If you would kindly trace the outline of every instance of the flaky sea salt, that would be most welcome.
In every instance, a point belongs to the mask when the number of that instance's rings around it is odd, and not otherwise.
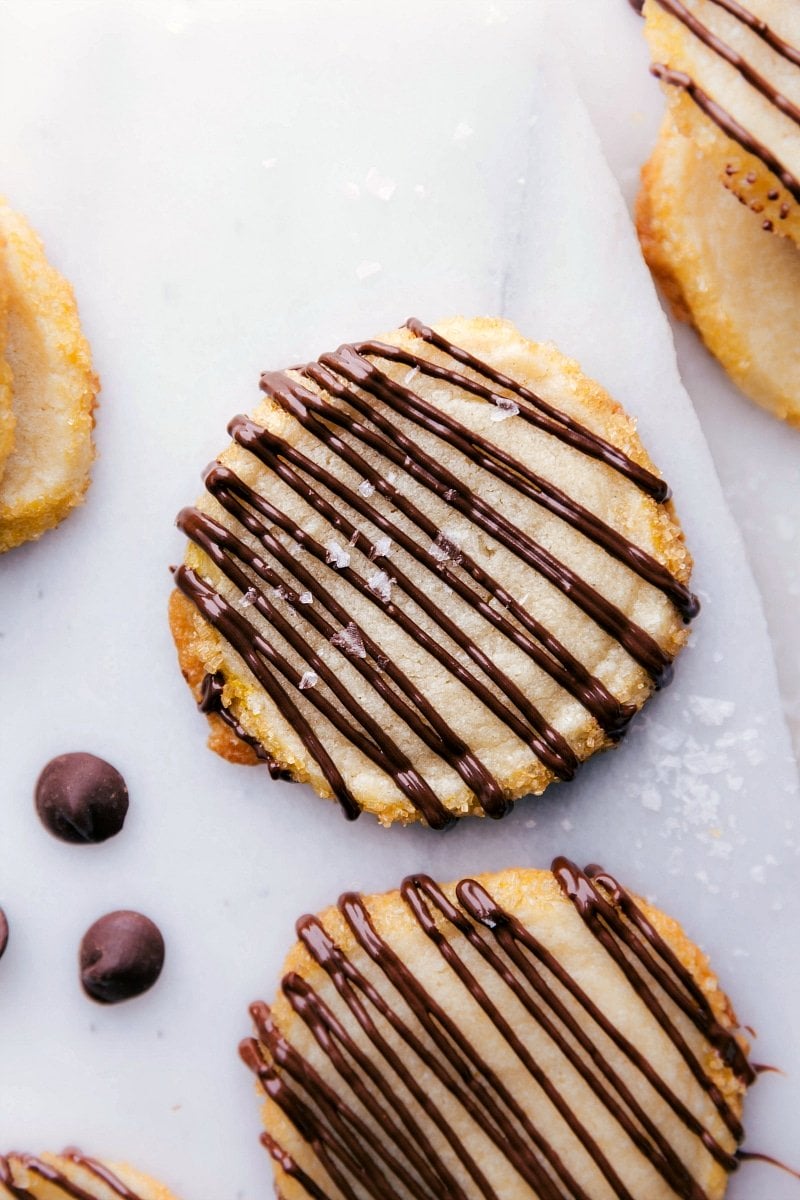
[[[375,490],[373,485],[369,481],[365,479],[359,485],[357,490],[360,495],[365,498],[368,498],[372,496]]]
[[[460,549],[453,540],[440,531],[428,550],[429,555],[440,565],[451,563],[456,566],[462,561],[462,555]]]
[[[403,378],[402,382],[404,386],[409,387],[419,372],[419,367],[412,367]]]
[[[641,798],[641,806],[650,811],[657,812],[661,810],[662,806],[662,799],[658,791],[654,787],[646,786],[642,789]]]
[[[382,265],[378,262],[365,260],[356,265],[355,272],[357,278],[362,281],[375,275],[382,270]]]
[[[376,571],[369,576],[367,580],[367,585],[372,592],[382,601],[387,602],[391,599],[392,583],[385,571]]]
[[[375,558],[388,556],[392,546],[392,539],[387,536],[376,539],[374,546],[374,556]]]
[[[350,622],[330,638],[331,644],[350,657],[357,658],[366,658],[366,652],[361,634],[354,622]]]
[[[384,201],[388,201],[395,192],[397,185],[394,179],[381,175],[379,171],[373,166],[367,174],[365,181],[365,185],[368,192],[375,197]]]
[[[735,704],[731,701],[698,695],[689,695],[688,704],[690,710],[700,723],[707,726],[720,726],[731,717],[735,710]]]
[[[490,420],[494,422],[500,422],[519,414],[519,407],[514,401],[507,397],[500,395],[493,395],[494,408],[490,415]]]
[[[298,686],[299,686],[299,690],[307,690],[315,686],[318,682],[319,678],[316,672],[308,670],[303,673]]]
[[[309,605],[313,603],[313,597],[311,591],[304,591],[299,594],[298,599],[299,603],[305,605]]]
[[[344,569],[348,567],[350,563],[350,554],[336,540],[330,540],[326,546],[326,561],[337,569]]]
[[[258,593],[255,587],[249,587],[242,595],[238,603],[240,608],[246,608],[250,607],[257,597]]]

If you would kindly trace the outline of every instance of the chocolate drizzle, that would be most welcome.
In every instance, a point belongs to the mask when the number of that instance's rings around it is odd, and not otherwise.
[[[265,749],[258,740],[247,733],[231,712],[223,703],[224,676],[218,672],[214,674],[206,674],[201,683],[201,693],[198,702],[198,710],[206,715],[217,714],[228,727],[232,729],[237,738],[251,747],[257,758],[266,765],[272,778],[291,782],[291,773],[280,766]]]
[[[313,961],[326,972],[358,1040],[314,987],[296,972],[283,977],[281,991],[326,1058],[328,1071],[312,1065],[283,1033],[264,1002],[251,1006],[257,1036],[242,1043],[241,1054],[268,1096],[295,1127],[317,1163],[344,1196],[388,1200],[401,1192],[417,1200],[501,1199],[467,1142],[459,1139],[424,1080],[427,1072],[474,1120],[497,1151],[541,1200],[590,1200],[590,1193],[571,1174],[578,1161],[561,1156],[535,1120],[535,1106],[523,1107],[484,1055],[483,1040],[446,1010],[377,930],[364,899],[353,892],[340,897],[339,910],[358,946],[378,970],[365,974],[313,915],[302,917],[297,934]],[[646,1084],[728,1173],[737,1169],[743,1128],[707,1070],[715,1054],[746,1085],[756,1078],[735,1036],[718,1021],[697,984],[622,886],[597,867],[581,870],[563,857],[552,863],[555,879],[601,947],[611,956],[711,1101],[728,1134],[719,1140],[546,947],[476,880],[461,880],[452,899],[429,876],[409,876],[400,887],[404,903],[442,958],[442,970],[452,972],[510,1050],[534,1090],[540,1091],[619,1200],[642,1200],[630,1192],[590,1127],[574,1110],[558,1082],[541,1067],[518,1022],[507,1015],[501,996],[513,997],[600,1101],[620,1132],[682,1200],[704,1200],[707,1194],[642,1096]],[[262,1139],[272,1158],[315,1200],[329,1200],[318,1171],[311,1177],[268,1131]],[[667,997],[703,1037],[708,1051],[695,1052],[666,1007]],[[463,1169],[456,1179],[442,1139]],[[613,1057],[604,1048],[606,1038],[614,1045]]]
[[[231,435],[379,570],[369,578],[351,565],[349,552],[334,553],[228,467],[215,462],[204,475],[207,490],[232,519],[230,529],[196,508],[183,509],[176,522],[309,669],[300,672],[249,620],[191,567],[176,568],[175,584],[235,649],[300,738],[349,818],[359,815],[358,804],[294,696],[302,692],[304,700],[389,777],[431,827],[444,828],[453,820],[425,778],[314,648],[303,631],[303,622],[343,652],[365,681],[422,742],[460,775],[488,816],[501,817],[512,807],[499,782],[426,696],[304,564],[303,559],[336,574],[395,624],[506,725],[558,779],[571,779],[580,763],[569,743],[506,672],[441,608],[429,584],[439,579],[585,708],[611,740],[621,737],[635,709],[621,703],[575,657],[543,623],[462,548],[453,546],[438,523],[394,484],[391,470],[375,467],[375,451],[388,466],[396,466],[540,574],[628,652],[661,687],[670,680],[671,657],[646,632],[563,562],[469,487],[414,438],[409,428],[419,428],[573,528],[668,598],[687,621],[699,610],[695,596],[653,557],[495,443],[430,404],[405,381],[398,384],[377,363],[402,363],[414,374],[443,381],[499,407],[513,405],[515,417],[603,463],[659,503],[670,497],[666,484],[615,447],[527,389],[413,319],[406,327],[449,360],[447,364],[377,341],[346,346],[290,373],[265,373],[260,386],[329,452],[324,466],[281,437],[242,415],[228,425]],[[217,713],[278,772],[280,768],[223,704],[224,677],[218,673],[205,679],[200,709]],[[458,657],[415,619],[398,594],[413,602],[458,649]],[[424,570],[423,583],[415,582],[388,552],[396,545]],[[413,526],[414,535],[369,497],[382,496]],[[364,482],[357,489],[343,481],[337,461],[354,470]],[[372,540],[347,514],[363,518],[385,535]],[[258,551],[238,533],[239,527],[255,540]]]
[[[96,1193],[87,1191],[52,1165],[32,1155],[12,1153],[7,1156],[0,1155],[0,1184],[17,1200],[33,1200],[33,1193],[14,1182],[13,1163],[18,1163],[25,1171],[58,1188],[60,1193],[72,1200],[96,1200]],[[145,1200],[139,1194],[133,1191],[106,1167],[96,1160],[85,1156],[75,1148],[68,1148],[61,1156],[97,1179],[100,1184],[122,1200]]]
[[[723,132],[764,163],[796,200],[800,201],[800,180],[782,164],[767,146],[744,127],[686,73],[663,64],[653,64],[652,73],[667,84],[683,89],[697,105]],[[744,57],[700,20],[679,0],[654,0],[667,12],[687,28],[697,39],[736,69],[742,77],[780,112],[800,126],[800,108],[784,95]],[[711,0],[718,6],[737,19],[786,60],[800,67],[800,51],[776,35],[766,23],[757,18],[736,0]]]

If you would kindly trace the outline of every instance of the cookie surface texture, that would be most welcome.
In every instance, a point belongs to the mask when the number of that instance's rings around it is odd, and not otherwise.
[[[423,819],[436,828],[470,812],[501,817],[517,798],[573,776],[580,762],[613,742],[656,686],[666,681],[697,604],[686,586],[692,564],[663,481],[657,477],[627,415],[554,346],[529,343],[507,321],[454,319],[432,329],[415,322],[376,341],[345,347],[304,368],[262,377],[263,403],[230,423],[234,441],[206,474],[206,494],[177,520],[192,542],[176,578],[170,617],[182,667],[203,709],[214,716],[214,747],[230,757],[267,757],[273,769],[338,800],[349,817],[367,809],[385,823]]]
[[[645,0],[645,28],[656,73],[664,82],[674,122],[679,130],[696,141],[712,163],[720,181],[752,209],[771,230],[800,244],[800,6],[781,0]]]
[[[258,1077],[266,1132],[261,1138],[273,1159],[278,1193],[286,1200],[340,1200],[340,1196],[521,1200],[533,1199],[720,1200],[736,1161],[743,1093],[754,1077],[735,1029],[735,1017],[704,956],[674,921],[631,895],[598,867],[583,870],[559,858],[551,871],[511,870],[441,886],[426,876],[407,877],[399,891],[379,896],[344,895],[336,907],[298,921],[299,941],[288,957],[276,1003],[252,1005],[256,1035],[241,1045],[242,1058]]]
[[[128,1166],[110,1163],[89,1157],[74,1149],[68,1149],[59,1155],[47,1153],[39,1157],[16,1152],[0,1156],[0,1200],[107,1200],[178,1200],[167,1188]]]
[[[713,164],[692,141],[676,131],[667,117],[655,149],[642,174],[642,187],[637,204],[637,228],[645,258],[679,318],[689,321],[737,385],[752,399],[792,425],[800,425],[800,250],[790,241],[765,233],[757,216],[718,185]]]
[[[94,453],[92,440],[93,414],[99,384],[91,366],[90,350],[80,327],[74,296],[70,285],[47,261],[42,243],[26,221],[4,203],[0,202],[0,255],[8,298],[5,358],[10,372],[14,424],[13,445],[0,478],[0,553],[40,535],[57,524],[84,498]]]

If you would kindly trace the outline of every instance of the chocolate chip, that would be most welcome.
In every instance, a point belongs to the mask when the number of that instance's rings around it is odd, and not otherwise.
[[[0,909],[0,958],[2,958],[8,943],[9,931],[8,922],[2,909]]]
[[[99,843],[115,835],[122,829],[129,804],[127,787],[122,776],[111,764],[89,753],[78,752],[61,755],[49,762],[40,775],[35,788],[35,801],[38,814],[46,828],[59,839],[73,843]]]
[[[163,966],[165,951],[163,938],[159,929],[149,918],[137,912],[121,909],[103,916],[91,926],[82,939],[79,960],[82,986],[89,996],[101,1003],[112,1004],[132,998],[145,992],[157,981]]]

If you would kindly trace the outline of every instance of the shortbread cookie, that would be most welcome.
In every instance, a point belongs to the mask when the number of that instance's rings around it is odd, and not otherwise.
[[[645,258],[669,299],[676,316],[692,323],[736,384],[755,401],[792,424],[800,425],[800,250],[790,240],[773,237],[762,229],[759,219],[718,184],[714,163],[689,139],[676,132],[668,114],[652,157],[642,172],[642,187],[637,203],[637,227]]]
[[[0,270],[4,271],[8,292],[6,359],[12,376],[14,444],[0,481],[0,552],[32,539],[59,523],[85,496],[93,454],[92,429],[98,381],[91,368],[90,349],[81,331],[72,288],[46,259],[41,241],[23,218],[0,201]]]
[[[114,1200],[175,1200],[174,1195],[166,1188],[126,1165],[111,1164],[88,1157],[73,1149],[67,1149],[62,1155],[45,1154],[38,1158],[29,1154],[13,1153],[0,1157],[0,1200]]]
[[[3,265],[4,243],[0,236],[0,482],[14,444],[14,420],[11,371],[7,358],[9,291],[7,275]]]
[[[516,798],[573,776],[580,762],[613,742],[654,688],[667,680],[697,603],[686,587],[691,563],[663,481],[657,477],[630,420],[603,390],[553,347],[528,342],[506,321],[454,319],[431,330],[415,321],[377,341],[347,346],[304,367],[262,377],[263,403],[228,426],[235,440],[206,473],[206,495],[177,519],[192,543],[176,576],[171,621],[183,669],[203,708],[229,724],[214,729],[215,748],[227,755],[238,741],[270,761],[273,769],[338,800],[351,818],[366,808],[386,823],[422,819],[437,828],[468,812],[502,817]]]
[[[702,147],[722,181],[760,217],[766,228],[784,234],[800,245],[800,4],[777,0],[646,0],[643,11],[656,74],[665,82],[676,127]]]
[[[703,955],[672,919],[630,894],[597,866],[581,870],[564,858],[554,860],[552,871],[512,870],[440,886],[427,876],[409,876],[397,892],[366,898],[352,892],[319,916],[302,917],[275,1003],[252,1005],[256,1034],[240,1048],[265,1097],[263,1143],[273,1158],[278,1193],[286,1200],[339,1200],[343,1197],[430,1200],[611,1200],[719,1200],[736,1165],[744,1091],[755,1078],[730,1005]]]

